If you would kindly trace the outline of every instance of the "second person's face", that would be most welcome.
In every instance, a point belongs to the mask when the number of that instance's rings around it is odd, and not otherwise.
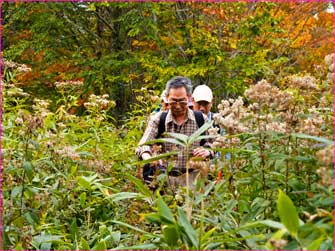
[[[204,101],[200,101],[198,102],[193,102],[194,106],[194,110],[196,110],[200,111],[206,115],[210,112],[212,104],[211,102]]]

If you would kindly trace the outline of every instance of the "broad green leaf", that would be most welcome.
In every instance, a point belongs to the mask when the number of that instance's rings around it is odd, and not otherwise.
[[[178,228],[177,229],[176,225],[166,225],[162,227],[162,231],[167,244],[171,247],[175,247],[178,243],[179,238],[180,234]]]
[[[33,241],[36,243],[42,244],[43,243],[49,242],[60,241],[62,237],[63,236],[57,235],[52,235],[46,234],[44,235],[38,235],[33,237]]]
[[[220,247],[222,247],[222,241],[219,240],[219,242],[214,242],[214,241],[210,243],[206,246],[206,250],[220,250]]]
[[[286,230],[285,226],[279,222],[274,221],[270,220],[260,220],[262,221],[257,221],[249,222],[240,227],[240,229],[249,228],[253,228],[260,225],[264,225],[269,227],[278,229],[282,229]]]
[[[259,221],[259,223],[270,227],[279,229],[283,229],[285,228],[284,225],[279,222],[270,220],[261,220],[263,221]]]
[[[74,175],[77,171],[78,167],[77,165],[72,165],[70,169],[70,175]]]
[[[158,199],[158,213],[160,216],[163,222],[172,223],[173,225],[174,221],[174,217],[170,209],[164,201],[162,197],[160,196]]]
[[[142,144],[143,145],[150,145],[160,143],[170,143],[178,145],[184,146],[185,144],[173,138],[158,138],[160,139],[156,139],[154,140],[148,141]]]
[[[160,237],[159,235],[153,234],[145,231],[141,229],[128,224],[120,221],[115,220],[111,220],[111,222],[117,224],[128,228],[144,234],[148,235],[148,237],[153,238]]]
[[[190,136],[189,137],[188,144],[192,144],[195,140],[196,142],[202,133],[203,133],[211,127],[213,123],[213,121],[209,121],[204,124],[196,131]]]
[[[121,232],[119,231],[115,231],[117,232],[112,232],[111,234],[113,239],[115,242],[119,242],[121,238]]]
[[[31,225],[32,225],[36,224],[38,220],[37,221],[37,217],[34,213],[26,212],[24,215],[25,220]]]
[[[73,240],[75,240],[77,238],[78,230],[77,222],[77,218],[73,218],[69,229],[70,231],[72,241]]]
[[[208,241],[206,240],[209,239],[215,231],[217,228],[218,227],[214,227],[211,229],[206,231],[206,232],[202,237],[202,242]]]
[[[288,158],[288,155],[286,154],[274,152],[269,153],[267,154],[267,158],[270,160],[284,160]]]
[[[11,192],[11,198],[14,202],[15,198],[16,197],[18,197],[16,196],[21,195],[22,191],[22,186],[17,186],[13,188]]]
[[[137,163],[142,164],[144,164],[153,162],[157,160],[164,159],[162,158],[170,157],[170,156],[178,154],[178,152],[176,151],[172,151],[170,152],[169,152],[162,154],[156,156],[148,159],[146,160],[142,160]]]
[[[281,229],[275,232],[272,236],[273,239],[278,240],[282,239],[282,238],[286,232],[287,232],[285,228],[284,228],[282,229]]]
[[[140,192],[146,196],[150,197],[152,194],[153,193],[149,190],[148,186],[147,186],[139,179],[130,174],[126,173],[127,180],[128,180],[135,184],[135,185]]]
[[[87,241],[82,237],[81,236],[79,247],[80,250],[90,250],[90,247],[88,241]]]
[[[25,173],[27,176],[30,182],[32,180],[33,176],[33,170],[32,165],[30,161],[24,161],[23,166]]]
[[[85,177],[81,176],[77,178],[78,180],[78,184],[84,188],[88,189],[89,190],[93,189],[92,188],[91,184],[90,183]]]
[[[187,135],[179,133],[167,132],[166,135],[173,138],[177,140],[181,143],[185,145],[187,143],[188,137]]]
[[[120,246],[113,249],[109,249],[112,250],[157,250],[157,246],[154,244],[141,244],[143,245],[138,245],[122,247],[122,245],[120,248]]]
[[[152,223],[160,224],[161,223],[161,219],[160,214],[156,213],[148,213],[150,214],[145,214],[144,217],[146,220]]]
[[[25,250],[23,247],[21,242],[18,242],[15,247],[15,250]]]
[[[320,246],[324,239],[324,237],[322,236],[317,239],[312,241],[312,243],[308,245],[309,246],[305,249],[307,250],[320,250]]]
[[[51,113],[47,115],[44,120],[44,126],[48,129],[54,129],[55,131],[57,130],[56,127],[55,118],[55,114]]]
[[[80,185],[85,188],[89,190],[93,189],[92,188],[92,185],[94,181],[97,177],[97,174],[95,174],[91,176],[81,176],[77,177],[77,178],[79,185]]]
[[[277,207],[280,219],[283,224],[293,237],[297,237],[297,232],[299,225],[299,219],[297,211],[292,201],[285,193],[280,190],[279,189],[279,193],[277,203]]]
[[[103,240],[99,242],[93,247],[93,250],[107,250],[107,246],[105,241]]]
[[[86,193],[84,192],[82,192],[79,197],[79,201],[82,208],[83,207],[85,206],[86,198]]]
[[[316,161],[315,157],[311,156],[303,156],[300,155],[292,157],[291,156],[290,160],[303,162],[306,163],[315,163]]]
[[[186,215],[182,208],[178,207],[178,223],[181,228],[182,226],[182,231],[181,235],[186,242],[188,243],[189,247],[193,247],[198,248],[199,244],[199,243],[196,232],[190,223],[187,219]]]
[[[44,242],[46,243],[41,243],[40,248],[40,250],[51,250],[52,243],[50,242]]]
[[[333,145],[334,143],[333,141],[325,138],[313,136],[307,134],[299,133],[294,133],[291,135],[301,139],[309,139],[320,142],[324,143],[328,145]]]
[[[112,200],[114,202],[121,200],[128,199],[136,198],[140,198],[142,197],[141,194],[132,192],[119,192],[121,193],[117,193],[109,196],[107,197]]]

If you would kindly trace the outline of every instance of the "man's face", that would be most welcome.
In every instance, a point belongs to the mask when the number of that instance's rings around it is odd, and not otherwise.
[[[193,102],[194,106],[194,110],[198,110],[200,111],[206,115],[210,112],[212,106],[212,102],[205,101],[201,101],[195,102],[195,101]]]
[[[186,114],[188,110],[187,103],[188,105],[188,98],[186,90],[184,87],[179,87],[181,88],[174,88],[170,89],[167,98],[169,102],[169,107],[172,113],[172,115],[178,117],[178,116],[182,116]]]

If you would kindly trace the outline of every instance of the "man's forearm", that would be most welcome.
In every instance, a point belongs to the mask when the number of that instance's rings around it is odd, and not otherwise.
[[[145,153],[146,153],[150,154],[151,157],[151,148],[151,147],[147,145],[141,145],[143,146],[139,146],[135,149],[137,150],[135,151],[137,156],[139,157],[137,158],[143,159],[142,155]]]

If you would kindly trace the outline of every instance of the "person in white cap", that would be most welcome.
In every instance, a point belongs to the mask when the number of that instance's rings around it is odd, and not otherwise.
[[[193,104],[194,110],[198,110],[200,111],[207,116],[209,122],[213,120],[213,115],[211,111],[210,112],[213,102],[213,95],[211,89],[206,85],[199,85],[194,89],[193,96]]]
[[[210,111],[213,103],[213,97],[212,90],[206,85],[198,85],[194,90],[192,95],[193,97],[194,110],[197,111],[197,110],[202,112],[203,114],[207,115],[208,121],[212,121],[213,120],[213,116],[214,114]],[[225,133],[224,129],[220,128],[215,122],[213,125],[214,128],[219,128],[219,133],[220,135],[224,135]],[[220,154],[221,153],[217,152],[215,154],[215,158],[218,159],[220,158]],[[230,158],[230,153],[226,153],[225,158],[228,159]]]

